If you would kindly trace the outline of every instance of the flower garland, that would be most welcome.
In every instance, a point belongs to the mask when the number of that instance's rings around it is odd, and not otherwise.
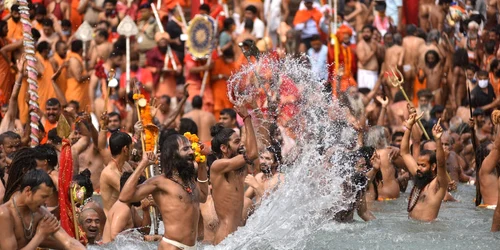
[[[137,104],[140,118],[144,126],[144,151],[153,151],[156,145],[158,134],[158,129],[153,123],[153,119],[151,113],[151,107],[142,94],[134,94],[133,97]]]
[[[206,162],[206,156],[201,153],[201,149],[198,136],[196,134],[192,134],[189,132],[187,132],[183,135],[191,142],[191,146],[193,150],[195,153],[195,161],[199,163],[203,163]]]

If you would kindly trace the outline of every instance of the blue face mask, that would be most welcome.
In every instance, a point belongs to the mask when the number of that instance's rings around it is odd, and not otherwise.
[[[477,79],[475,78],[474,77],[471,81],[471,83],[476,84],[477,83]]]

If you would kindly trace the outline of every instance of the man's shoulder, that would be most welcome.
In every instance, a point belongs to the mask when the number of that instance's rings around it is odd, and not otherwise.
[[[9,203],[5,203],[5,204],[0,205],[0,219],[9,219],[10,222],[11,215],[10,211],[8,205],[9,207]],[[5,222],[4,220],[3,222]]]

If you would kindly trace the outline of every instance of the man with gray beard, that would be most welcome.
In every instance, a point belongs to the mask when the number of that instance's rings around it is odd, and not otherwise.
[[[431,112],[433,106],[431,102],[433,97],[432,92],[428,89],[423,89],[417,92],[418,102],[418,106],[416,109],[418,113],[422,113],[423,114],[422,118],[427,121],[431,120],[430,119],[430,110]]]

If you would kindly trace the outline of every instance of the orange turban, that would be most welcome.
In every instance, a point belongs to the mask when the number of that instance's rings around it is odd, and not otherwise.
[[[337,32],[337,36],[340,38],[343,34],[349,34],[347,35],[352,36],[352,32],[353,33],[351,28],[350,28],[346,25],[342,25],[338,28]]]
[[[155,41],[158,42],[163,39],[169,40],[170,38],[169,34],[166,32],[157,32],[155,35]]]

